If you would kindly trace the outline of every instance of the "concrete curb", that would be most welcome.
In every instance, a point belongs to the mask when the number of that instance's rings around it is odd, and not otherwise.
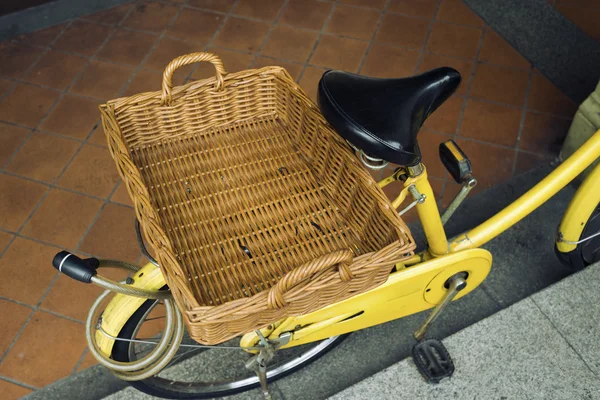
[[[581,104],[594,89],[600,78],[600,72],[597,67],[600,63],[600,43],[589,36],[544,0],[463,0],[473,11],[482,17],[489,26],[501,36],[550,80],[556,86],[577,104]]]
[[[600,294],[597,289],[600,284],[600,263],[598,263],[455,334],[443,340],[452,355],[456,366],[455,376],[436,385],[426,384],[417,371],[412,359],[407,359],[331,397],[332,400],[375,399],[445,398],[506,399],[516,398],[537,399],[600,399],[600,318]]]

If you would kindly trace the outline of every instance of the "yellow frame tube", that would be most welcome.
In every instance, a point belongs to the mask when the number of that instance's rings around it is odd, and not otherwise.
[[[530,190],[500,212],[472,230],[454,239],[450,244],[450,251],[454,252],[481,246],[497,236],[528,215],[563,188],[574,179],[600,156],[600,130],[598,130],[587,142],[551,173]],[[594,186],[590,184],[586,190],[592,190]]]
[[[570,242],[575,242],[581,239],[581,235],[586,223],[600,202],[600,165],[599,163],[586,178],[575,194],[564,215],[558,230],[560,236],[556,241],[557,248],[560,252],[565,253],[575,250],[577,245],[563,242],[560,238]]]
[[[402,205],[409,193],[408,188],[413,185],[421,195],[425,195],[425,201],[416,205],[417,212],[425,233],[429,247],[429,251],[434,257],[449,253],[449,248],[446,235],[433,191],[429,182],[427,172],[425,166],[423,166],[423,172],[417,176],[408,178],[404,183],[404,188],[398,196],[392,201],[392,205],[396,210]],[[379,182],[379,186],[383,188],[397,179],[393,174]],[[415,260],[421,260],[420,256],[417,258],[411,259],[408,263],[413,265]]]
[[[411,185],[414,184],[418,192],[426,196],[425,201],[416,206],[417,212],[423,228],[429,247],[429,251],[434,257],[449,253],[448,242],[434,194],[428,179],[425,167],[423,173],[417,177],[408,179],[405,183],[406,188]]]

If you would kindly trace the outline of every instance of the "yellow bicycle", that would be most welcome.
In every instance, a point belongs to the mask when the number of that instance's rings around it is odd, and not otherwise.
[[[404,188],[392,204],[398,210],[408,201],[401,214],[415,206],[426,236],[427,248],[394,268],[385,283],[371,290],[305,315],[286,318],[217,346],[203,346],[186,337],[179,312],[174,306],[158,264],[146,250],[138,227],[138,236],[144,252],[151,262],[141,268],[114,261],[82,260],[67,252],[58,253],[53,263],[58,270],[82,282],[92,282],[119,293],[99,312],[110,291],[105,292],[93,306],[86,323],[89,348],[99,361],[142,391],[161,397],[182,399],[207,398],[232,394],[260,386],[268,394],[267,383],[293,372],[313,361],[342,341],[349,333],[433,308],[431,313],[414,335],[417,342],[412,352],[416,365],[428,380],[435,382],[453,373],[453,363],[440,341],[425,340],[428,327],[450,302],[474,290],[488,276],[492,263],[492,254],[480,247],[512,226],[543,204],[600,157],[600,131],[596,132],[582,147],[524,195],[482,224],[456,237],[447,238],[444,226],[476,183],[468,158],[453,140],[440,144],[440,156],[449,173],[463,187],[446,211],[440,215],[418,147],[417,133],[426,118],[452,94],[460,83],[460,74],[451,68],[440,68],[418,76],[401,79],[382,79],[368,78],[339,71],[326,71],[319,85],[319,105],[322,113],[335,130],[354,147],[363,163],[371,168],[382,168],[389,161],[403,166],[378,184],[381,188],[395,181],[403,181]],[[556,236],[556,252],[563,262],[574,269],[580,269],[600,259],[600,166],[596,166],[581,184],[564,215]],[[100,266],[120,267],[133,272],[125,283],[113,282],[97,275],[95,269]],[[166,367],[175,364],[189,364],[185,374],[172,375]],[[155,337],[154,324],[164,333]]]

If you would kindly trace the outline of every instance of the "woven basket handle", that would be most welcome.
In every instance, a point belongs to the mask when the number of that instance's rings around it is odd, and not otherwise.
[[[215,68],[217,81],[216,86],[216,90],[222,90],[224,83],[223,75],[226,75],[227,73],[220,58],[216,54],[205,52],[200,52],[196,53],[192,53],[177,57],[168,64],[163,74],[161,104],[164,105],[171,103],[172,79],[175,70],[185,65],[201,62],[211,62]]]
[[[286,292],[305,279],[310,277],[317,273],[321,272],[333,267],[338,266],[338,270],[341,280],[348,281],[352,279],[353,275],[349,267],[352,263],[353,259],[353,255],[351,251],[347,250],[340,250],[319,257],[296,268],[287,274],[274,286],[269,290],[267,301],[268,308],[272,309],[285,307],[286,303],[283,296]]]

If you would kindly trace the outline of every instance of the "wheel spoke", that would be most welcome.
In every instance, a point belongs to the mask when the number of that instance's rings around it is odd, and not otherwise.
[[[238,392],[249,389],[258,385],[258,378],[254,372],[245,368],[246,361],[253,355],[239,347],[240,337],[215,346],[204,346],[197,343],[186,334],[178,352],[165,368],[155,376],[141,381],[134,382],[133,385],[147,393],[180,398],[210,398]],[[125,324],[113,349],[113,358],[116,353],[120,354],[114,360],[131,361],[141,358],[153,348],[161,335],[154,336],[142,327],[146,324],[154,325],[162,319],[158,312],[161,307],[149,301],[136,313],[137,319],[132,318]],[[341,337],[334,337],[319,342],[278,350],[267,371],[270,380],[299,368],[317,358],[341,341]],[[130,340],[134,341],[123,341],[118,339]]]

